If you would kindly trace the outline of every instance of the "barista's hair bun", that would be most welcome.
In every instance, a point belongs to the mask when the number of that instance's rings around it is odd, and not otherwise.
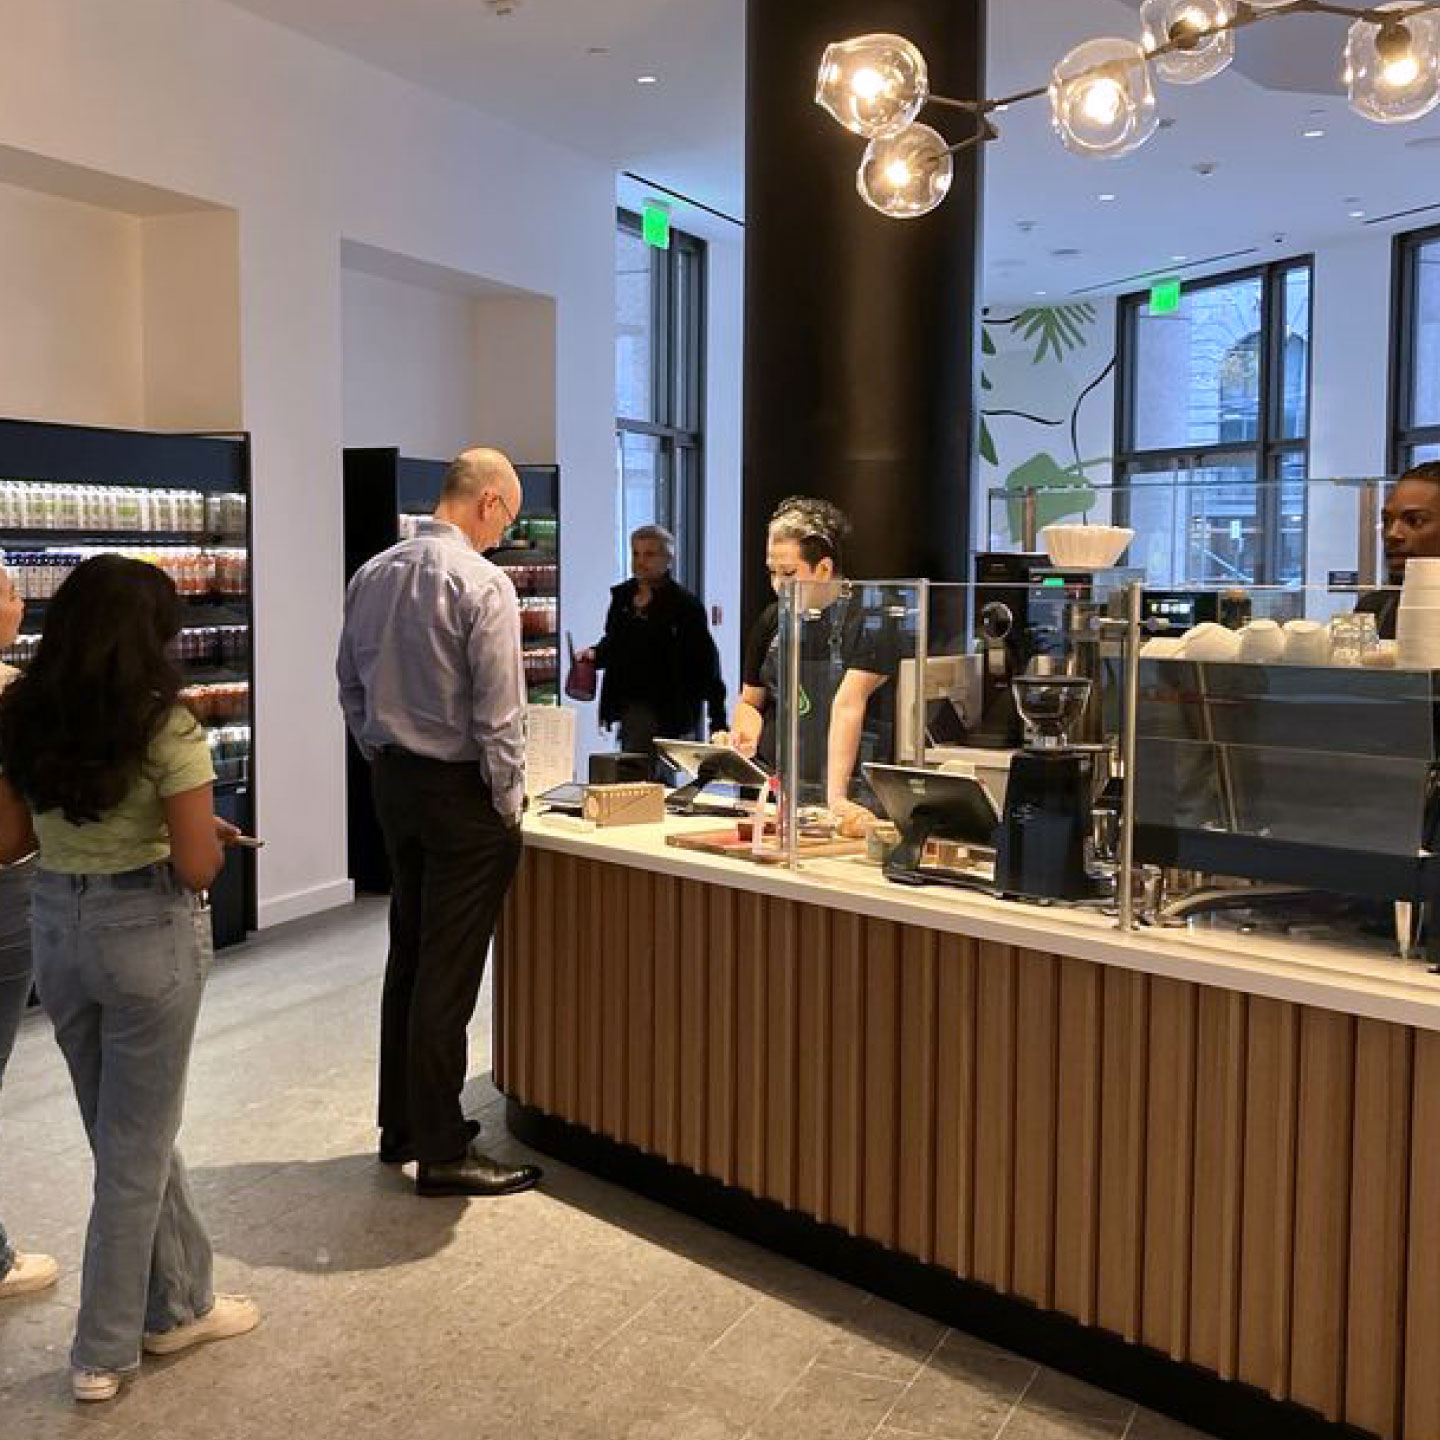
[[[768,527],[770,539],[797,542],[807,563],[813,566],[828,557],[839,567],[845,544],[851,533],[849,518],[838,507],[826,500],[816,497],[794,496],[781,501],[773,514]]]

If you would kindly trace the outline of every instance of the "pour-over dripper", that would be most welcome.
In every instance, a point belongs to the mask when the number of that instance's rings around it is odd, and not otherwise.
[[[1033,748],[1042,750],[1063,749],[1068,746],[1070,731],[1079,721],[1089,698],[1092,682],[1088,677],[1059,674],[1028,674],[1012,680],[1012,693],[1018,710],[1027,727],[1027,741]]]

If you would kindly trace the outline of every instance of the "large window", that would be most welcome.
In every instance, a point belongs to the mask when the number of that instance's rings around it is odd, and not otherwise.
[[[620,574],[628,569],[628,536],[637,526],[660,523],[677,536],[677,576],[694,589],[700,587],[703,546],[703,447],[705,251],[703,242],[672,229],[670,249],[651,248],[642,237],[640,217],[622,210],[619,217],[616,254],[616,450],[621,522],[615,543]]]
[[[1305,478],[1308,458],[1311,309],[1311,270],[1308,262],[1293,262],[1186,285],[1178,310],[1153,315],[1146,295],[1125,296],[1121,304],[1117,479],[1126,485],[1125,510],[1138,535],[1131,560],[1172,584],[1284,584],[1302,581],[1305,555]]]
[[[1400,237],[1398,244],[1398,296],[1396,414],[1393,461],[1399,471],[1422,461],[1440,460],[1440,229]]]

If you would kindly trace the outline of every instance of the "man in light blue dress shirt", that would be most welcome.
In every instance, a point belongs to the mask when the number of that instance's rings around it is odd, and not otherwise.
[[[376,808],[393,873],[389,951],[382,1006],[379,1117],[382,1161],[417,1161],[417,1190],[422,1195],[503,1194],[531,1188],[541,1176],[536,1166],[501,1166],[473,1145],[478,1127],[464,1118],[460,1101],[467,1070],[467,1037],[498,915],[520,859],[524,783],[526,698],[518,602],[510,578],[481,553],[498,545],[519,513],[523,491],[511,463],[495,449],[462,452],[448,469],[434,519],[422,521],[417,534],[368,561],[349,584],[337,670],[346,723],[371,767]]]

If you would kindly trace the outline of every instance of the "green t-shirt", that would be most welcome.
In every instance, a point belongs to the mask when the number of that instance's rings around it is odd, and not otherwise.
[[[214,781],[214,771],[205,730],[186,709],[176,706],[152,742],[138,778],[122,802],[97,822],[73,825],[57,810],[34,815],[41,869],[66,874],[114,874],[142,868],[164,860],[170,855],[170,841],[162,801]]]

